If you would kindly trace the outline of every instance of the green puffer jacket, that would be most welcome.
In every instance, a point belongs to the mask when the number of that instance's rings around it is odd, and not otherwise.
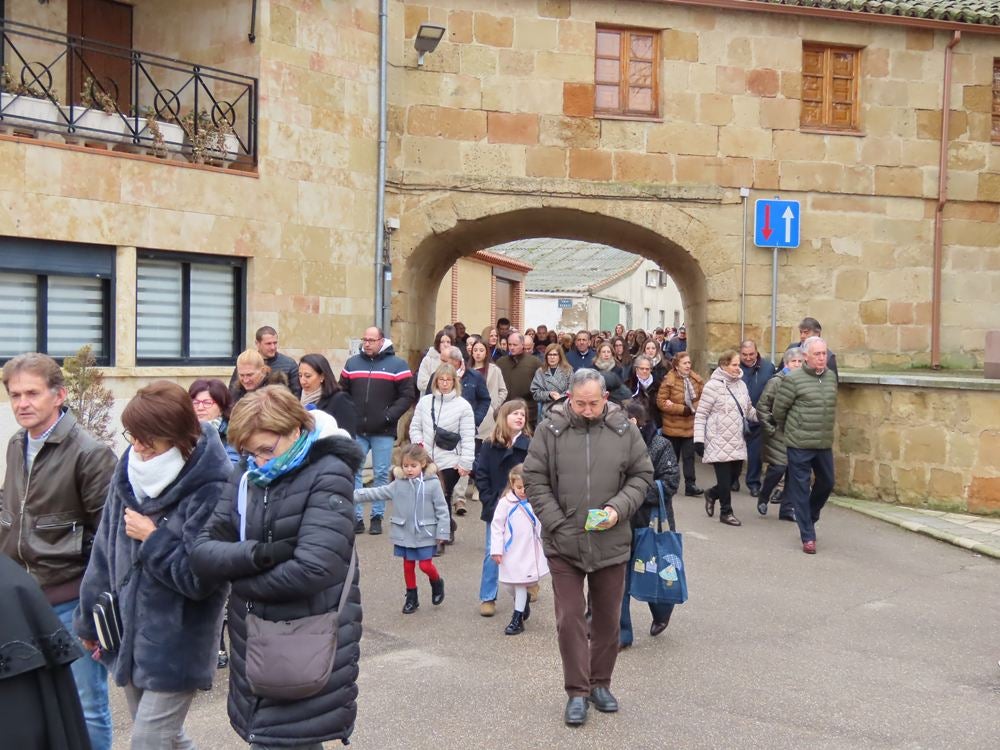
[[[828,369],[820,375],[805,365],[784,377],[779,386],[771,412],[775,422],[784,429],[786,448],[792,448],[816,450],[830,449],[833,445],[838,383],[837,374]]]
[[[601,417],[589,420],[577,415],[564,402],[551,408],[531,442],[523,470],[528,497],[542,525],[543,546],[546,556],[559,556],[582,571],[591,572],[629,561],[632,536],[629,520],[642,504],[653,477],[653,467],[644,441],[638,429],[629,422],[621,408],[609,403]],[[619,517],[618,523],[608,530],[588,532],[584,528],[588,509],[614,507]]]
[[[757,415],[763,431],[763,461],[769,465],[776,466],[787,466],[787,455],[784,431],[775,421],[772,413],[774,400],[781,383],[785,375],[779,372],[777,376],[770,378],[765,385],[756,407]]]

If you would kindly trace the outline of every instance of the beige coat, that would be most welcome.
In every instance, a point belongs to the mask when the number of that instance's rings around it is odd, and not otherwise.
[[[489,439],[495,426],[495,412],[506,400],[508,391],[501,370],[491,362],[487,366],[487,371],[485,375],[486,385],[490,395],[490,407],[478,430],[476,437],[482,440]],[[482,373],[479,369],[475,371]]]
[[[694,443],[705,443],[703,463],[719,463],[731,461],[746,460],[747,456],[746,444],[743,435],[743,418],[739,409],[752,422],[757,422],[757,415],[751,403],[748,390],[739,375],[731,376],[721,368],[716,368],[703,390],[694,418]]]

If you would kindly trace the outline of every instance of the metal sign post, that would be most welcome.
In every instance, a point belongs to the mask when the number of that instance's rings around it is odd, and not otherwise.
[[[770,356],[773,363],[776,355],[776,332],[778,285],[778,248],[796,248],[800,245],[801,207],[799,201],[784,201],[777,198],[770,200],[756,200],[755,208],[754,244],[759,247],[772,249],[771,337]]]

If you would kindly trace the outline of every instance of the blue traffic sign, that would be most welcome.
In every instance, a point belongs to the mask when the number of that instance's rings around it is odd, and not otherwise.
[[[800,241],[801,207],[799,201],[773,200],[762,200],[755,201],[754,244],[759,247],[770,248],[798,248]]]

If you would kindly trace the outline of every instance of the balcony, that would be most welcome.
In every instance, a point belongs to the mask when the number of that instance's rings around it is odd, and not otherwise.
[[[258,80],[249,76],[0,18],[0,133],[130,153],[146,154],[167,160],[251,170],[257,165]]]

